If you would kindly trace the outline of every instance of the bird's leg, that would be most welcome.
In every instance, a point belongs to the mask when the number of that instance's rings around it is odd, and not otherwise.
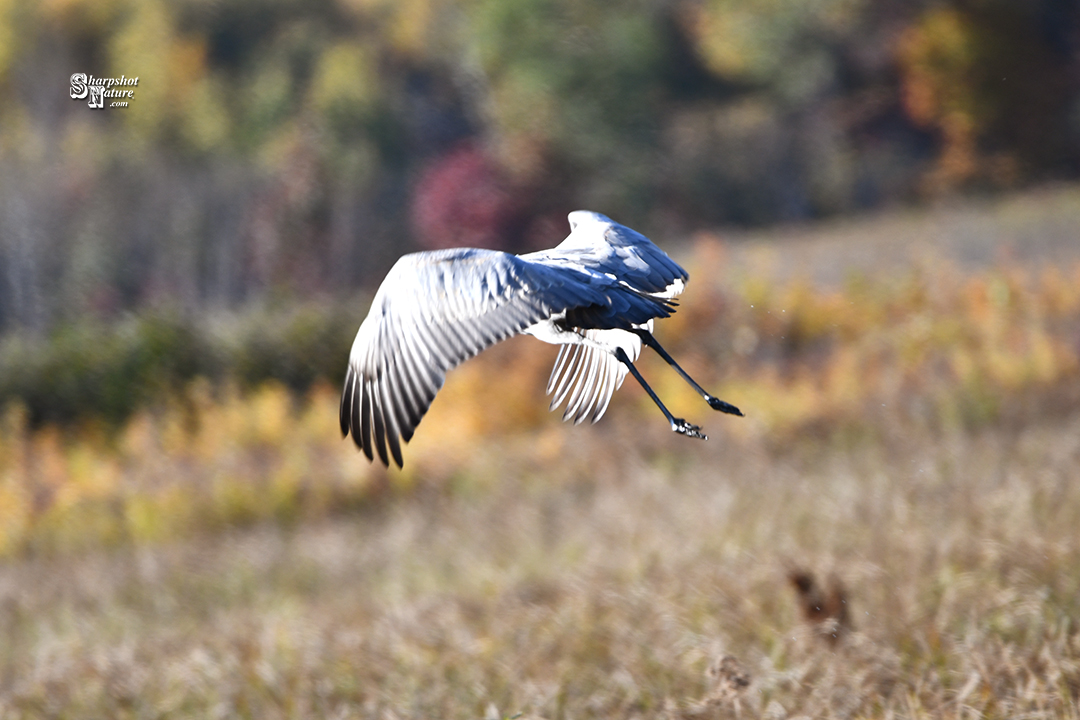
[[[634,330],[646,345],[654,350],[688,382],[708,403],[714,409],[722,412],[739,416],[743,416],[742,412],[736,407],[708,393],[690,377],[663,348],[649,331],[641,329]]]
[[[662,403],[659,398],[646,382],[622,348],[616,347],[615,352],[616,359],[623,363],[663,413],[669,422],[673,431],[689,436],[706,440],[708,439],[699,426],[694,425],[681,418],[675,418]]]

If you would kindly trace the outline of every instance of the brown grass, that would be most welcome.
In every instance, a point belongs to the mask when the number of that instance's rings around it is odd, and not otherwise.
[[[857,447],[778,454],[762,445],[728,441],[639,448],[641,428],[593,427],[551,467],[510,472],[479,485],[463,478],[348,517],[285,528],[275,525],[178,543],[9,563],[0,573],[0,711],[6,717],[483,717],[493,704],[500,714],[530,717],[922,717],[1075,717],[1080,683],[1080,439],[1080,415],[1015,431],[995,428],[943,436],[911,430]],[[854,629],[832,644],[807,620],[788,578],[792,565],[842,582]]]
[[[1080,266],[993,268],[962,272],[947,264],[925,264],[832,287],[749,274],[733,287],[720,286],[726,249],[706,240],[689,260],[695,281],[680,312],[657,333],[692,373],[749,413],[745,420],[712,414],[660,363],[643,361],[643,371],[676,412],[707,426],[708,444],[672,435],[642,392],[627,386],[598,426],[566,427],[547,414],[541,391],[552,356],[525,339],[488,352],[454,372],[407,452],[402,474],[368,466],[338,435],[334,388],[299,399],[272,385],[246,396],[197,385],[171,406],[145,410],[114,438],[98,430],[28,432],[18,407],[7,409],[0,437],[0,718],[170,717],[559,718],[844,717],[1077,718],[1080,674]]]

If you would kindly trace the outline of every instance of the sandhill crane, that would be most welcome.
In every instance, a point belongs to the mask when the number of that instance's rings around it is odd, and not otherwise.
[[[555,248],[517,256],[503,252],[465,248],[413,253],[399,258],[382,283],[352,345],[340,408],[340,427],[372,461],[374,452],[389,467],[387,448],[398,466],[403,466],[400,440],[408,442],[444,381],[446,372],[493,344],[522,332],[561,347],[547,386],[552,411],[567,400],[563,420],[600,420],[613,394],[630,371],[666,417],[673,431],[692,437],[707,439],[701,428],[671,414],[634,366],[643,343],[656,351],[717,411],[742,416],[740,409],[707,393],[677,364],[652,335],[653,319],[669,317],[674,311],[674,299],[683,289],[689,275],[646,237],[598,213],[577,210],[568,215],[572,233]]]

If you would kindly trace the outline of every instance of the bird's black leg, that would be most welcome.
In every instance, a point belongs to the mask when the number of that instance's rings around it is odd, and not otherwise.
[[[644,344],[654,350],[688,382],[708,403],[714,409],[722,412],[739,416],[743,416],[742,412],[736,407],[708,393],[690,377],[662,347],[651,333],[642,329],[634,330],[641,338]]]
[[[707,436],[702,432],[700,427],[692,424],[681,418],[676,418],[670,413],[647,383],[622,349],[617,347],[615,351],[615,358],[625,365],[666,417],[674,431],[688,436],[708,440]]]

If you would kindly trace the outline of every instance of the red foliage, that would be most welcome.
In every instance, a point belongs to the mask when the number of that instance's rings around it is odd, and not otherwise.
[[[410,211],[412,224],[420,244],[427,250],[462,246],[501,249],[507,245],[508,228],[514,217],[514,196],[505,180],[481,150],[472,145],[463,145],[437,158],[425,167],[415,187]]]

